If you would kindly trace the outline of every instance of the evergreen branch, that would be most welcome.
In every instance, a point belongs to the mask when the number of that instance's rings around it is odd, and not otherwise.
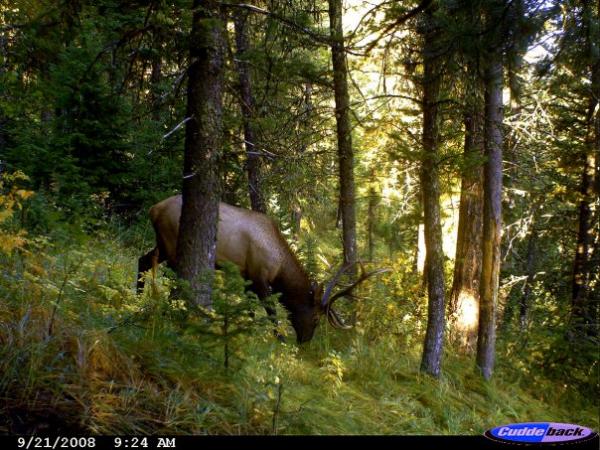
[[[333,45],[330,38],[315,31],[305,27],[286,17],[278,14],[258,7],[253,5],[242,3],[238,4],[226,3],[221,3],[221,6],[231,8],[238,8],[245,9],[252,12],[273,18],[293,29],[307,35],[317,42],[329,46]]]
[[[377,38],[376,38],[367,45],[366,46],[363,55],[368,55],[372,50],[379,42],[380,40],[385,38],[394,33],[398,27],[402,25],[415,16],[429,7],[433,0],[422,0],[420,4],[399,17],[393,22],[387,25],[379,34]]]

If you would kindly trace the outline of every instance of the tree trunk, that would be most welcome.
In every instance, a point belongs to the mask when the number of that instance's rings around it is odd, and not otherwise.
[[[424,61],[423,86],[423,154],[420,177],[423,197],[426,253],[426,268],[428,299],[428,319],[421,365],[421,370],[437,377],[440,373],[441,360],[443,348],[443,339],[445,323],[445,306],[444,258],[442,240],[440,201],[440,192],[438,168],[439,158],[439,128],[438,105],[440,85],[440,76],[436,42],[437,34],[430,11],[427,11],[427,30],[424,38],[423,57]]]
[[[503,114],[502,92],[503,84],[503,70],[501,54],[493,53],[484,74],[485,84],[485,151],[486,161],[484,167],[484,198],[482,258],[480,289],[479,327],[477,345],[477,364],[486,380],[491,378],[494,366],[496,333],[495,326],[501,256],[502,206],[502,158],[503,136],[502,132]]]
[[[342,0],[329,0],[330,33],[332,42],[331,46],[335,97],[335,110],[337,129],[340,187],[340,200],[343,235],[344,261],[348,262],[357,261],[355,203],[354,168],[350,116],[350,106],[347,79],[347,71],[342,22]]]
[[[7,38],[5,33],[0,33],[0,77],[3,78],[5,74],[9,67],[8,56],[9,55],[8,48],[8,43]],[[5,148],[7,144],[7,139],[5,127],[7,123],[7,119],[4,111],[0,108],[0,155],[5,154]],[[2,162],[0,159],[0,176],[2,169]]]
[[[161,81],[162,75],[162,58],[160,55],[156,55],[152,60],[151,71],[151,87],[150,91],[151,93],[151,115],[153,120],[159,122],[160,120],[160,104],[159,85]]]
[[[481,244],[483,201],[483,169],[480,162],[483,152],[483,130],[484,126],[483,113],[478,106],[474,106],[465,115],[465,132],[464,153],[465,167],[462,175],[459,217],[453,283],[450,299],[450,306],[449,310],[458,339],[464,348],[469,350],[474,349],[476,343],[479,308],[479,281],[481,273]]]
[[[593,233],[595,236],[594,244],[590,266],[592,269],[592,279],[595,284],[594,294],[596,301],[591,305],[596,326],[591,328],[592,333],[597,337],[600,332],[598,324],[600,323],[600,301],[597,300],[600,295],[600,270],[597,269],[600,267],[600,206],[598,202],[600,202],[600,110],[596,109],[594,124],[594,142],[595,170],[594,174],[595,184],[594,188],[596,203],[596,213],[593,222]],[[595,98],[600,104],[600,58],[597,58],[595,65],[593,84]],[[600,33],[598,22],[596,22],[598,32]],[[597,11],[600,15],[600,4]]]
[[[368,253],[368,257],[370,262],[372,262],[374,258],[374,239],[373,235],[374,231],[375,215],[376,200],[377,201],[375,189],[371,187],[368,192],[369,192],[368,207],[368,215],[367,217],[368,221],[367,225]]]
[[[291,219],[293,231],[292,239],[297,243],[299,240],[301,230],[302,210],[298,204],[294,204],[291,208]]]
[[[188,73],[187,116],[191,119],[187,123],[186,130],[182,196],[183,200],[177,248],[177,271],[179,276],[190,284],[191,303],[201,306],[210,307],[212,303],[211,298],[211,285],[216,255],[216,243],[220,189],[219,167],[222,133],[223,42],[223,23],[220,16],[218,2],[214,0],[195,0],[193,6],[194,10],[190,40],[190,65]]]
[[[313,109],[312,98],[313,87],[311,82],[306,82],[304,86],[303,112],[302,112],[299,126],[301,135],[306,135],[307,131],[310,134],[312,113]],[[297,198],[295,198],[292,203],[291,210],[291,219],[293,226],[293,239],[297,244],[300,236],[303,211],[301,205]],[[309,144],[302,137],[297,151],[301,156],[306,150]]]
[[[598,306],[594,304],[590,291],[590,279],[592,270],[591,259],[591,251],[594,245],[594,234],[599,231],[593,222],[592,205],[595,200],[595,175],[597,160],[600,156],[600,114],[597,110],[600,99],[600,58],[598,54],[599,48],[597,41],[599,37],[597,19],[598,19],[590,5],[586,4],[584,8],[584,17],[588,22],[587,27],[589,35],[587,36],[590,56],[591,85],[588,112],[588,128],[580,189],[579,218],[576,250],[574,262],[572,290],[572,326],[577,335],[584,336],[597,335]]]
[[[580,192],[581,198],[579,206],[579,218],[577,238],[577,244],[574,263],[572,290],[572,318],[575,329],[582,331],[594,326],[593,310],[590,305],[589,290],[589,281],[591,270],[590,263],[590,250],[593,244],[593,238],[594,228],[592,222],[591,204],[594,200],[594,184],[595,156],[591,145],[585,156]]]
[[[535,280],[536,268],[535,259],[536,261],[536,243],[537,239],[536,216],[536,207],[533,212],[532,223],[531,222],[527,246],[526,267],[527,277],[523,289],[523,293],[520,299],[519,306],[519,328],[522,333],[526,331],[528,319],[530,298],[533,285]]]
[[[251,206],[253,210],[265,213],[266,207],[261,188],[261,162],[260,157],[257,153],[260,147],[257,142],[257,134],[254,128],[253,119],[255,112],[255,101],[252,93],[249,69],[247,59],[247,52],[249,48],[248,32],[246,27],[248,15],[246,11],[239,9],[234,13],[234,22],[236,46],[236,54],[235,58],[239,81],[239,91],[244,130],[244,136],[247,159],[246,160],[246,169],[248,177],[248,187]]]

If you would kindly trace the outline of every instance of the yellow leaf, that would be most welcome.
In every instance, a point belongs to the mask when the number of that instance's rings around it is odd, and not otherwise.
[[[20,189],[16,191],[16,195],[18,195],[21,199],[25,200],[33,196],[34,192],[32,191]]]

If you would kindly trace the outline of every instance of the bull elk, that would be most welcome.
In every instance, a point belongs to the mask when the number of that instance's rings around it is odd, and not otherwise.
[[[280,301],[288,311],[289,318],[294,329],[299,343],[311,340],[321,315],[326,314],[332,327],[346,329],[350,328],[333,309],[334,301],[345,296],[351,296],[354,288],[369,277],[388,270],[384,269],[367,272],[361,267],[361,275],[353,282],[334,294],[334,290],[344,272],[348,271],[354,263],[343,265],[325,286],[311,281],[273,221],[266,215],[226,204],[221,202],[219,208],[219,218],[217,238],[217,261],[228,261],[237,265],[243,277],[251,282],[250,288],[261,300],[273,293],[281,293]],[[181,195],[168,198],[151,207],[149,213],[156,235],[156,247],[145,255],[139,258],[138,292],[142,291],[144,286],[142,273],[165,260],[170,268],[176,269],[176,249],[182,201]],[[271,315],[275,312],[267,308],[267,312]]]

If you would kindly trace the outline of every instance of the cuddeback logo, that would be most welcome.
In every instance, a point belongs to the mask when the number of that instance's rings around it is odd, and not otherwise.
[[[541,422],[539,423],[523,423],[503,425],[486,431],[485,436],[492,439],[506,442],[529,443],[542,443],[540,444],[552,443],[577,442],[594,438],[598,434],[588,428],[573,424]]]

